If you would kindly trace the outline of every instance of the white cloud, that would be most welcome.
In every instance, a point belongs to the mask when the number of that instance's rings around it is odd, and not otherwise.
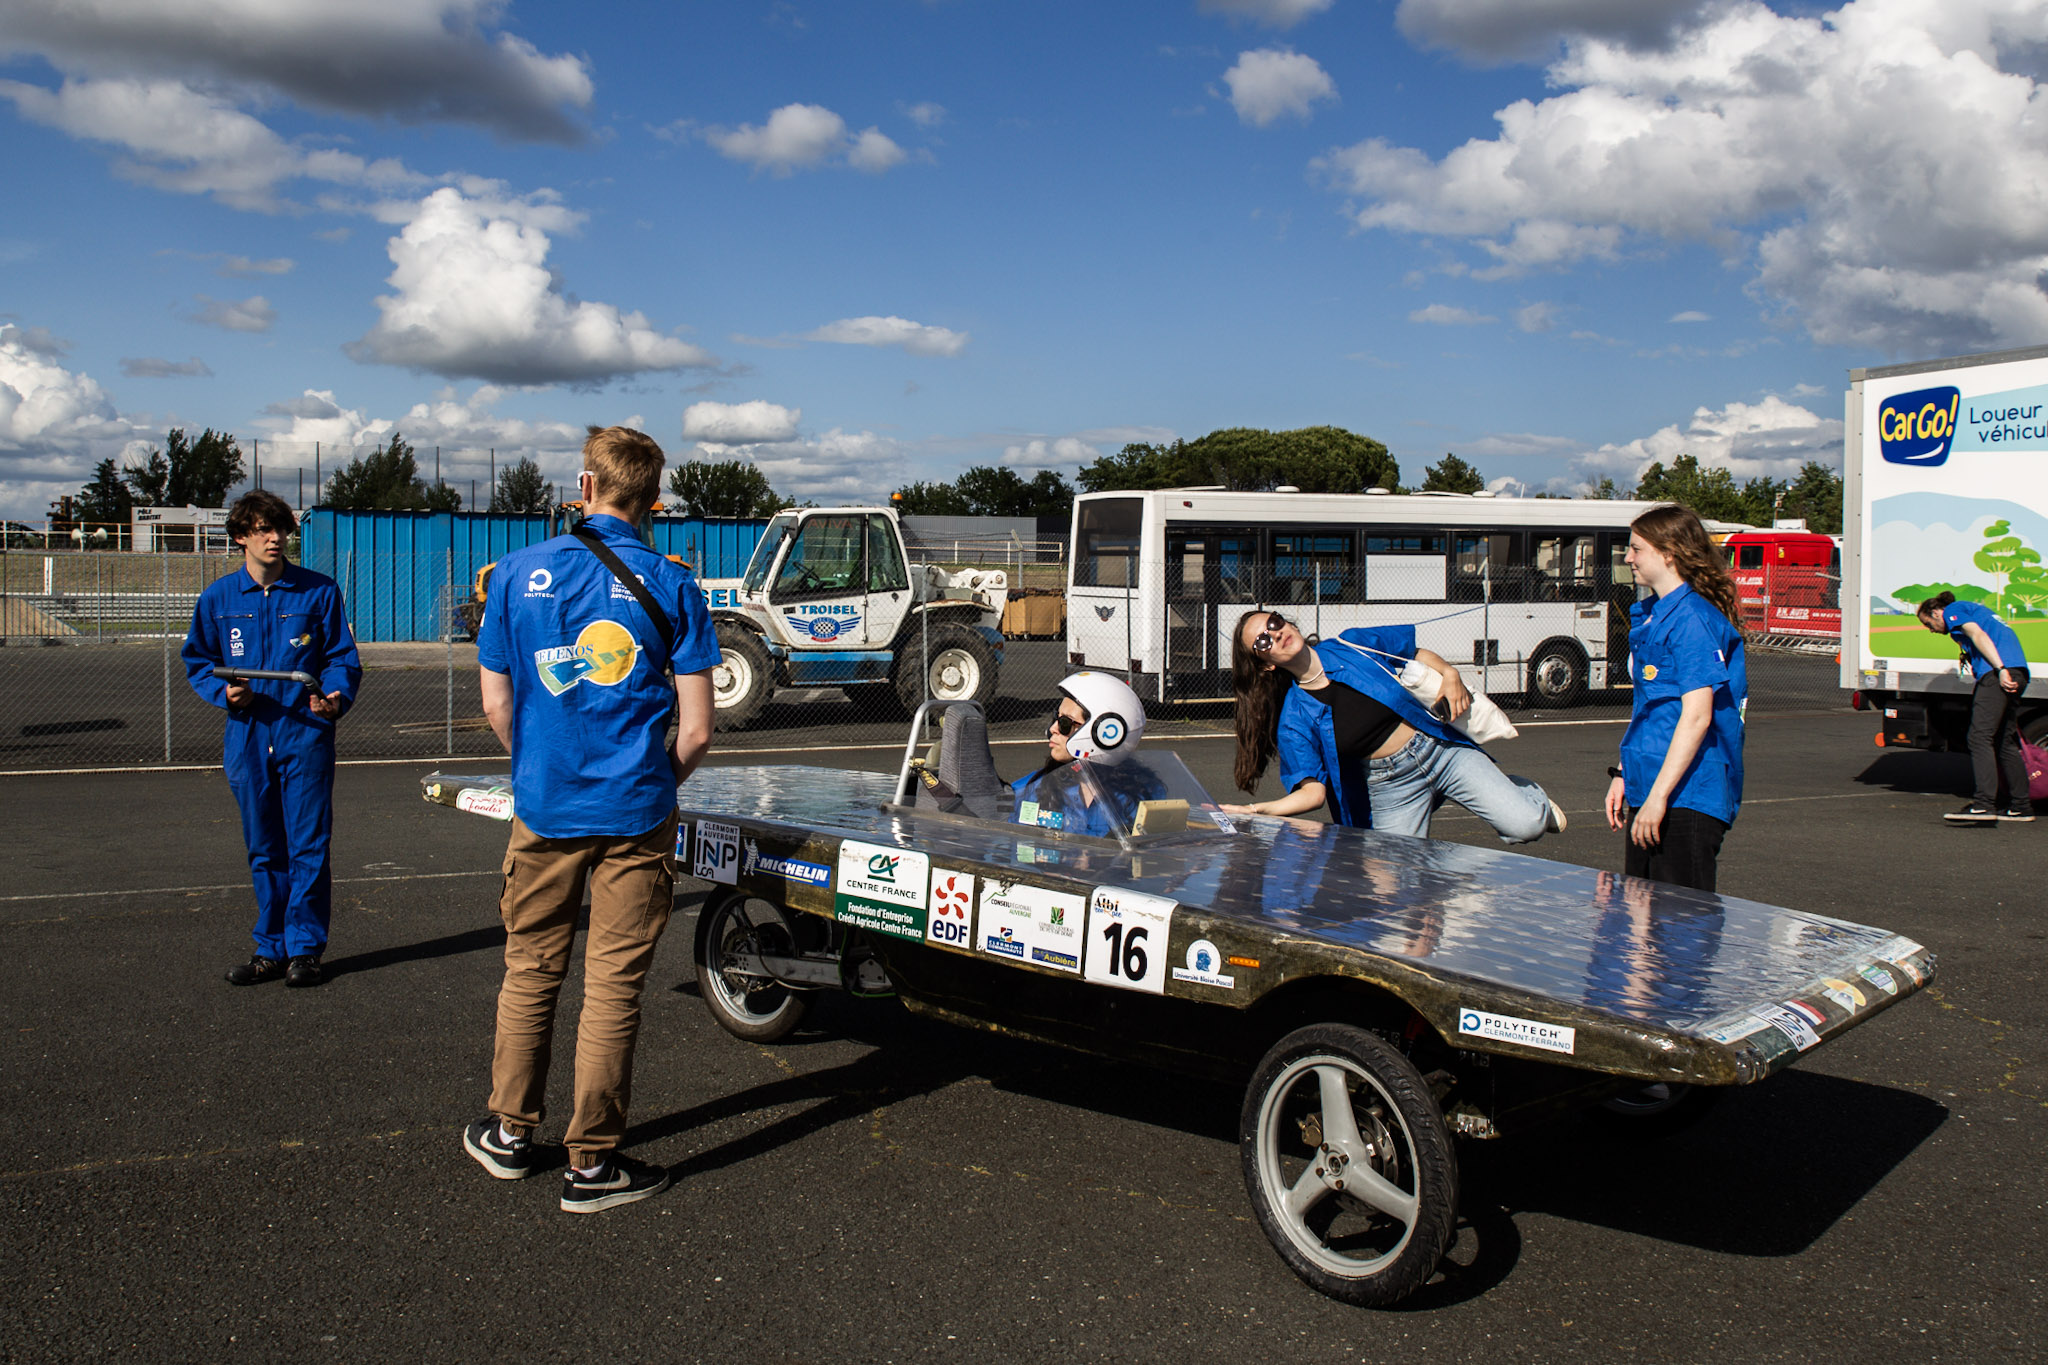
[[[1289,116],[1307,121],[1317,100],[1336,98],[1336,84],[1313,58],[1285,49],[1262,49],[1240,53],[1237,63],[1223,74],[1233,106],[1242,122],[1263,128]]]
[[[711,459],[743,458],[755,464],[779,493],[801,500],[811,500],[825,505],[880,502],[891,491],[907,482],[908,467],[902,443],[871,431],[849,432],[834,428],[814,438],[730,445],[705,440],[696,448]]]
[[[948,112],[945,107],[934,102],[926,101],[902,107],[902,112],[914,123],[921,128],[930,129],[938,126],[945,122],[948,116]]]
[[[274,324],[277,316],[275,308],[260,294],[241,300],[219,300],[200,294],[196,300],[201,306],[192,316],[191,321],[232,331],[256,333],[267,332]]]
[[[1001,457],[1001,464],[1031,469],[1075,469],[1099,459],[1103,453],[1094,445],[1073,435],[1050,440],[1034,439],[1006,447]]]
[[[710,127],[695,131],[722,155],[783,177],[798,170],[815,168],[835,159],[869,173],[882,173],[908,158],[902,147],[873,127],[851,135],[839,114],[818,105],[794,103],[775,109],[764,125],[742,125],[736,128]]]
[[[1524,333],[1537,333],[1551,330],[1555,326],[1558,309],[1556,304],[1544,300],[1523,306],[1514,312],[1515,325]]]
[[[2048,34],[2048,4],[2025,0],[1850,0],[1825,18],[1778,14],[1755,0],[1720,0],[1661,47],[1596,32],[1573,35],[1546,74],[1558,94],[1501,108],[1497,137],[1471,140],[1439,159],[1377,138],[1331,152],[1315,166],[1348,195],[1360,226],[1467,240],[1494,263],[1482,279],[1670,242],[1700,241],[1753,264],[1753,292],[1818,342],[1922,354],[2034,342],[2048,332],[2048,145],[2038,133],[2048,94],[2032,73]]]
[[[1686,310],[1673,315],[1669,320],[1671,323],[1680,324],[1702,323],[1712,320],[1709,314],[1695,310]]]
[[[1844,423],[1838,418],[1825,418],[1774,395],[1756,403],[1732,402],[1719,409],[1697,408],[1684,428],[1674,422],[1647,436],[1624,443],[1610,443],[1577,456],[1572,467],[1592,483],[1602,476],[1613,476],[1618,483],[1634,483],[1653,460],[1669,465],[1681,454],[1692,454],[1707,468],[1726,467],[1738,483],[1757,477],[1789,478],[1809,461],[1840,467]]]
[[[179,81],[197,89],[230,89],[284,98],[308,107],[408,122],[458,122],[484,127],[500,137],[570,143],[582,140],[582,129],[566,110],[587,107],[594,90],[585,61],[573,55],[546,56],[525,40],[496,28],[507,7],[502,0],[378,0],[342,5],[299,0],[10,0],[0,21],[0,51],[38,54],[66,73]]]
[[[624,375],[716,365],[716,358],[696,346],[655,329],[642,314],[565,296],[546,264],[550,232],[574,228],[580,216],[544,198],[471,197],[446,187],[414,205],[388,206],[387,216],[410,215],[402,232],[389,243],[394,293],[378,296],[379,321],[347,351],[358,361],[406,366],[452,377],[473,377],[507,385],[598,384]]]
[[[494,385],[479,385],[465,396],[451,385],[394,417],[375,417],[358,408],[342,406],[332,390],[307,390],[297,397],[269,404],[258,424],[265,429],[266,462],[316,468],[326,475],[371,448],[384,445],[395,432],[412,445],[423,477],[432,478],[438,447],[442,478],[468,496],[468,483],[477,482],[477,502],[488,505],[488,471],[494,461],[499,470],[522,458],[533,458],[550,481],[567,484],[580,466],[580,451],[586,435],[584,425],[542,417],[527,419],[501,415],[493,411],[505,392]],[[644,418],[630,415],[620,424],[644,428]]]
[[[691,404],[685,410],[682,421],[683,440],[732,445],[789,441],[798,436],[801,411],[762,400],[752,400],[735,405],[708,401]]]
[[[41,520],[51,500],[77,491],[100,458],[126,459],[139,450],[145,427],[120,415],[109,397],[93,377],[58,365],[45,331],[0,323],[0,514],[12,519]]]
[[[1495,323],[1500,319],[1491,315],[1480,314],[1464,308],[1442,304],[1433,304],[1411,312],[1407,319],[1412,322],[1436,325],[1478,325]]]
[[[871,315],[834,321],[806,334],[806,340],[877,347],[900,346],[909,354],[934,356],[958,356],[968,343],[970,334],[941,327],[917,323],[900,317]]]
[[[67,80],[55,91],[15,81],[0,81],[0,97],[12,100],[21,115],[77,138],[111,144],[131,154],[114,165],[124,178],[174,193],[211,194],[233,208],[272,212],[297,206],[279,196],[279,185],[298,178],[386,192],[426,183],[392,158],[369,162],[354,154],[287,141],[221,94],[204,93],[173,80]]]
[[[1199,10],[1203,13],[1212,13],[1282,29],[1290,28],[1306,18],[1329,9],[1335,0],[1200,0]]]
[[[1421,46],[1450,49],[1469,59],[1484,62],[1542,58],[1555,53],[1560,42],[1571,36],[1601,36],[1641,47],[1665,45],[1682,24],[1714,6],[1707,0],[1401,0],[1395,19],[1402,32]]]
[[[213,373],[203,360],[196,357],[180,362],[153,357],[123,358],[120,362],[122,373],[130,378],[163,378],[210,377]]]

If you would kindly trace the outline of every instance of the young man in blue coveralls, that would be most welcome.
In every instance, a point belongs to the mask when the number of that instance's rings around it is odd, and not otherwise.
[[[319,985],[331,911],[330,850],[336,721],[354,702],[361,676],[360,660],[336,582],[285,559],[284,542],[298,528],[293,511],[278,495],[258,489],[235,501],[226,524],[230,538],[244,550],[243,568],[214,582],[199,597],[181,654],[191,686],[202,699],[227,712],[223,764],[241,815],[257,906],[253,957],[228,969],[226,980],[248,986],[282,977],[291,988]],[[305,673],[319,680],[317,693],[287,680],[257,679],[231,684],[212,675],[215,665]]]
[[[671,916],[676,851],[677,789],[709,749],[713,714],[711,671],[721,658],[702,590],[688,571],[642,544],[634,525],[659,494],[664,453],[645,433],[614,426],[590,434],[578,485],[589,515],[579,528],[608,550],[617,568],[578,534],[560,536],[504,556],[494,574],[477,645],[484,712],[510,755],[515,815],[504,864],[500,909],[507,933],[488,1113],[465,1128],[464,1147],[494,1178],[519,1179],[536,1170],[532,1132],[542,1121],[556,1005],[566,975],[585,890],[590,896],[582,1009],[577,1028],[572,1114],[564,1141],[570,1156],[559,1205],[567,1213],[592,1213],[646,1198],[668,1185],[667,1171],[616,1151],[626,1131],[641,994],[658,941]],[[666,733],[672,715],[678,728],[671,748]]]

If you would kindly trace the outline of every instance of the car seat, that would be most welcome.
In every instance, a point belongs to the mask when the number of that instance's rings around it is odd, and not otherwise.
[[[928,757],[922,765],[928,780],[917,781],[912,806],[959,811],[987,820],[1006,821],[1011,803],[1010,787],[998,776],[989,743],[986,721],[978,706],[962,705],[947,708],[940,718],[940,738],[935,761]]]

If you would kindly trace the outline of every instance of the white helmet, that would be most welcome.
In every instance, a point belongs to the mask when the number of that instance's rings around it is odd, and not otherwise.
[[[1086,723],[1065,741],[1067,750],[1077,759],[1086,759],[1102,765],[1115,765],[1134,752],[1146,726],[1142,701],[1128,683],[1107,674],[1089,671],[1072,675],[1058,683],[1058,690],[1076,702],[1086,714]]]

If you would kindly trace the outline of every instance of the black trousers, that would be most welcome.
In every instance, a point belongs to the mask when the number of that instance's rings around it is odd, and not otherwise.
[[[1692,808],[1669,807],[1661,826],[1659,844],[1646,849],[1635,844],[1624,828],[1625,874],[1710,892],[1716,889],[1717,857],[1730,824]],[[1627,824],[1632,825],[1636,811],[1631,807],[1627,813]]]
[[[1978,679],[1974,688],[1968,741],[1972,762],[1976,802],[1995,806],[2001,773],[2009,793],[2009,806],[2031,812],[2026,771],[2018,734],[2019,699],[2030,677],[2027,669],[2011,669],[2011,676],[2018,682],[2018,692],[2008,693],[2000,686],[1996,669]]]

